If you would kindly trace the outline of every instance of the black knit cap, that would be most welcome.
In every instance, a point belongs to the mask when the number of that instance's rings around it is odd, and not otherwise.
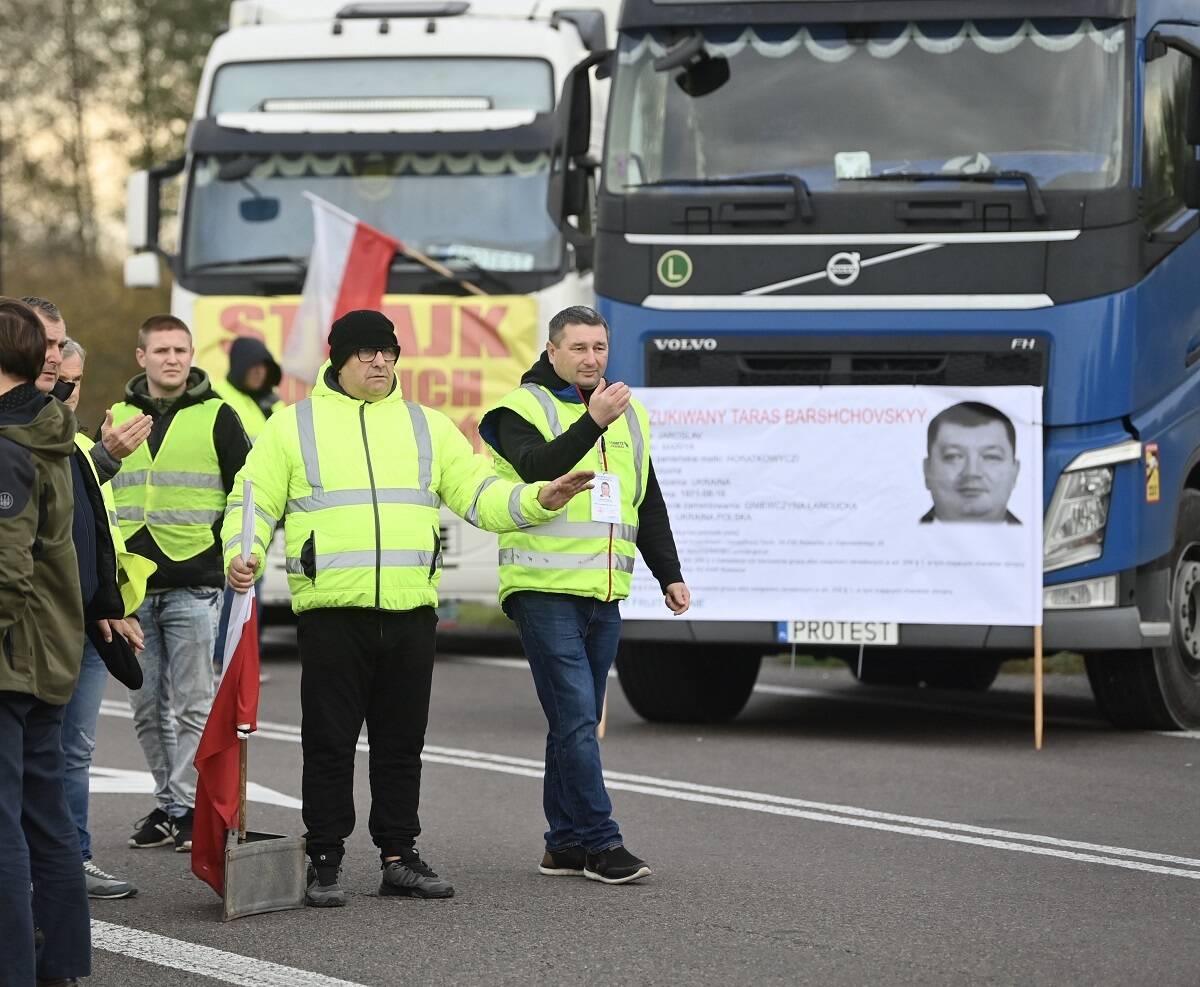
[[[331,364],[335,372],[340,370],[357,349],[369,347],[380,348],[398,346],[393,323],[378,310],[354,310],[343,315],[333,323],[328,339]]]

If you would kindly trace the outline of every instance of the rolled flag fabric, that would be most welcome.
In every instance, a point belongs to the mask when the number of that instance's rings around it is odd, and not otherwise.
[[[280,365],[290,376],[306,382],[313,381],[327,354],[326,338],[333,321],[350,310],[381,308],[391,262],[396,253],[404,249],[400,241],[361,221],[351,214],[318,196],[305,192],[313,207],[314,239],[300,304],[281,355]]]

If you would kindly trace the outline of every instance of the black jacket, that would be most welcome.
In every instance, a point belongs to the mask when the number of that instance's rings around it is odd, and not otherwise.
[[[572,471],[596,443],[605,430],[588,414],[584,414],[561,435],[548,442],[535,427],[509,408],[498,408],[487,413],[479,427],[480,434],[496,452],[511,464],[524,481],[552,480]],[[648,472],[645,495],[638,510],[639,526],[636,548],[664,592],[670,584],[682,581],[681,569],[665,502],[651,461]],[[544,350],[539,359],[522,377],[522,384],[533,383],[544,386],[563,401],[589,401],[591,392],[578,390],[557,376]]]
[[[218,519],[213,526],[213,540],[210,547],[189,559],[179,562],[169,559],[159,548],[145,527],[127,541],[128,550],[155,562],[158,568],[147,583],[149,591],[186,587],[224,587],[225,581],[220,532],[222,520]],[[153,418],[154,422],[147,442],[151,456],[156,455],[173,418],[181,409],[219,398],[212,389],[207,375],[201,370],[192,368],[185,393],[164,410],[149,395],[145,374],[138,375],[126,385],[125,400]],[[213,437],[224,489],[227,496],[251,446],[236,412],[223,403],[215,418]]]

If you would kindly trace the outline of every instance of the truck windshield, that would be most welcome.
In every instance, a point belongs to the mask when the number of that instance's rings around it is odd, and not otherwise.
[[[309,101],[322,102],[331,109],[352,109],[349,101],[408,99],[414,108],[528,110],[545,113],[553,108],[554,96],[551,66],[544,60],[529,58],[357,58],[231,63],[218,70],[213,83],[208,115],[288,108]]]
[[[193,164],[185,222],[184,266],[190,270],[244,264],[267,258],[307,258],[312,246],[312,206],[302,193],[306,190],[337,205],[367,223],[454,267],[457,263],[498,272],[551,271],[561,268],[563,244],[546,208],[549,155],[542,153],[411,153],[363,156],[343,154],[275,154],[262,157],[246,177],[222,178],[216,156],[197,156]]]
[[[729,80],[705,95],[690,96],[679,83],[680,69],[656,70],[653,63],[681,37],[657,32],[622,35],[610,119],[605,179],[607,190],[619,194],[643,184],[776,172],[799,174],[813,191],[861,192],[866,186],[845,180],[893,172],[1026,171],[1043,189],[1099,189],[1125,182],[1128,168],[1128,28],[1120,22],[1054,19],[1029,21],[971,21],[895,24],[723,27],[702,29],[703,57],[728,59]]]

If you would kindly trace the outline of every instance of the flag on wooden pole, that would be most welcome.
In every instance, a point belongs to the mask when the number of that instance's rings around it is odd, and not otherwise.
[[[246,736],[256,730],[259,698],[259,660],[256,600],[252,591],[235,595],[230,615],[220,682],[194,761],[198,776],[195,805],[191,861],[192,872],[224,897],[225,887],[224,861],[228,830],[239,830],[239,808],[244,797],[239,782],[240,747],[244,746]],[[242,557],[247,560],[253,542],[255,516],[252,485],[246,479],[243,489]]]

